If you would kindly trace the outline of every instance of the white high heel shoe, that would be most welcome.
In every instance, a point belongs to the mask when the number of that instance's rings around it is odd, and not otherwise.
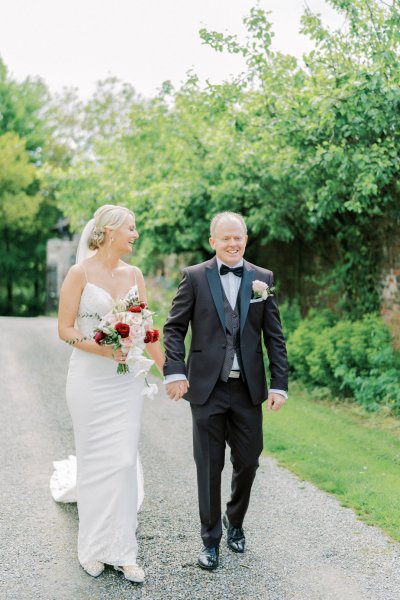
[[[132,582],[139,583],[143,583],[145,578],[145,574],[142,568],[137,565],[131,565],[127,566],[114,566],[114,569],[123,573],[126,579]]]
[[[93,560],[94,561],[89,561],[85,563],[80,563],[82,567],[87,573],[93,577],[97,577],[103,572],[105,567],[103,563],[99,561]]]

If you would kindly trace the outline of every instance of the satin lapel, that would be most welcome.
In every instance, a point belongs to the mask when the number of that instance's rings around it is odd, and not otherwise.
[[[255,270],[250,267],[246,261],[244,261],[244,267],[242,283],[240,293],[240,333],[242,334],[243,329],[247,318],[251,296],[252,288],[252,284],[254,277]]]
[[[217,261],[215,259],[212,264],[205,269],[210,289],[224,332],[226,331],[225,319],[225,315],[223,303],[222,288],[218,271],[217,265]]]

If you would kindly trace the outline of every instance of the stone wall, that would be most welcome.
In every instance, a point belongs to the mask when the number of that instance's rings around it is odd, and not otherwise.
[[[396,348],[400,348],[400,240],[397,240],[385,249],[385,266],[383,271],[382,284],[382,301],[381,312],[384,319],[390,327],[394,338]]]
[[[308,310],[311,306],[325,306],[333,308],[338,300],[333,294],[324,298],[315,282],[319,280],[326,272],[330,270],[335,259],[336,252],[334,240],[325,239],[324,244],[316,247],[312,244],[296,242],[285,243],[281,242],[274,242],[262,247],[256,247],[254,254],[249,259],[274,271],[278,285],[278,297],[282,300],[299,297],[303,316],[307,314]],[[396,239],[396,231],[386,241],[383,259],[381,302],[381,314],[390,327],[394,340],[394,346],[400,349],[400,239]],[[319,294],[319,301],[315,300]]]
[[[47,246],[46,281],[46,313],[57,310],[60,290],[63,281],[71,265],[75,264],[75,259],[78,240],[60,239],[48,239]]]

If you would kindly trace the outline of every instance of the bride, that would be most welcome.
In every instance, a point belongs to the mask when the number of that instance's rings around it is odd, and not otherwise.
[[[143,380],[132,373],[117,374],[117,363],[125,364],[126,356],[124,349],[100,345],[93,340],[93,333],[101,318],[109,312],[117,301],[128,297],[143,302],[147,301],[144,279],[140,269],[123,262],[120,258],[130,252],[135,241],[139,236],[135,226],[135,215],[125,207],[105,205],[98,209],[83,231],[78,250],[77,263],[69,271],[61,288],[59,312],[59,337],[75,346],[70,359],[66,390],[67,402],[73,423],[77,460],[77,497],[79,518],[78,559],[84,570],[95,578],[103,572],[106,563],[123,572],[126,579],[136,582],[144,581],[144,571],[136,564],[137,550],[136,532],[138,504],[140,500],[140,464],[138,456],[138,447],[143,396]],[[164,359],[160,343],[146,344],[146,349],[162,373]]]

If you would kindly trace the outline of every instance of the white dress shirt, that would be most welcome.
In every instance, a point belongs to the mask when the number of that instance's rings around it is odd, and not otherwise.
[[[218,274],[219,272],[222,286],[226,296],[233,310],[235,307],[242,279],[231,272],[224,275],[220,274],[220,268],[223,263],[217,256]],[[180,380],[186,380],[185,374],[173,374],[171,375],[167,375],[164,379],[165,384]],[[232,368],[232,370],[240,370],[239,363],[235,352]],[[287,399],[287,391],[276,389],[270,389],[270,392],[278,393],[282,395]],[[231,267],[232,268],[243,266],[243,258],[239,262]]]
[[[230,272],[220,276],[221,283],[226,296],[233,310],[235,308],[236,302],[242,279],[243,278],[236,276],[234,273]],[[240,370],[240,368],[237,357],[236,353],[235,353],[232,366],[232,370]],[[217,258],[218,272],[220,272],[221,265],[224,264],[219,258]],[[239,267],[243,266],[243,259],[236,264],[231,268]]]

